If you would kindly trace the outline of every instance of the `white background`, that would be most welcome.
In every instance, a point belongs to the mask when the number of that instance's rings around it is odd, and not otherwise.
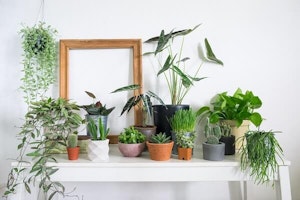
[[[217,0],[153,0],[149,1],[127,0],[112,0],[108,1],[94,0],[45,0],[44,18],[46,22],[56,28],[59,32],[59,39],[101,39],[140,38],[144,41],[150,37],[158,35],[161,29],[168,31],[174,28],[179,29],[190,28],[202,22],[201,26],[186,39],[186,55],[195,58],[198,46],[204,38],[208,38],[216,54],[225,63],[224,67],[212,65],[204,65],[200,75],[210,77],[198,83],[191,91],[184,102],[192,105],[193,108],[198,108],[208,102],[211,97],[219,92],[227,91],[231,93],[239,87],[245,90],[251,90],[263,100],[263,107],[259,110],[265,119],[260,129],[270,129],[282,131],[277,137],[284,150],[286,156],[292,163],[290,170],[293,200],[300,199],[300,161],[298,152],[300,108],[299,99],[300,83],[299,79],[300,27],[300,1],[294,0],[281,1],[277,0],[229,0],[225,1]],[[17,155],[16,148],[18,142],[15,137],[22,122],[22,118],[26,112],[26,106],[22,98],[22,94],[19,90],[22,66],[20,63],[22,59],[21,39],[17,32],[21,29],[21,23],[31,26],[39,20],[40,0],[0,0],[0,101],[0,185],[5,184],[10,162],[7,158],[13,158]],[[157,184],[145,183],[117,184],[113,183],[101,184],[77,184],[77,193],[87,199],[166,199],[170,200],[177,199],[230,199],[227,183],[179,183],[175,184],[163,183]],[[155,78],[155,67],[152,62],[144,57],[143,64],[144,83],[146,88],[158,93],[168,101],[165,90],[157,90],[164,83]],[[250,184],[248,191],[250,195],[248,199],[274,199],[274,190],[268,187]],[[108,82],[117,82],[113,75],[103,77]],[[89,81],[84,74],[76,79],[82,82]],[[56,83],[53,92],[53,96],[58,96]],[[111,90],[104,85],[102,90]],[[147,50],[148,46],[143,45],[143,49]]]

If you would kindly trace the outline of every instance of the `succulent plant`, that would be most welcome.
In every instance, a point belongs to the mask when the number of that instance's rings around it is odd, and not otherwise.
[[[205,136],[207,140],[207,143],[210,144],[217,144],[219,143],[219,139],[220,139],[222,135],[222,131],[219,125],[219,124],[212,125],[208,122],[205,126],[205,131],[204,129]]]
[[[157,134],[153,134],[150,138],[150,142],[152,143],[156,143],[160,144],[167,143],[171,142],[171,136],[168,136],[164,133],[161,132]]]
[[[94,140],[104,140],[106,139],[110,129],[109,128],[105,130],[104,126],[100,117],[98,120],[98,127],[95,123],[93,119],[89,120],[87,127],[91,135],[91,139]],[[100,135],[98,139],[98,131],[99,129],[99,133]]]
[[[67,143],[68,147],[73,148],[78,146],[78,135],[74,133],[73,133],[69,134],[69,135],[67,139]]]
[[[137,130],[132,126],[128,128],[125,128],[121,134],[118,137],[120,143],[131,144],[141,143],[145,142],[146,138],[146,136]]]

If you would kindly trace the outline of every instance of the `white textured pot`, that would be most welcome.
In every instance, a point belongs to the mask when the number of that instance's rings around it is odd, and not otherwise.
[[[90,160],[96,162],[104,161],[109,159],[109,139],[105,139],[107,140],[89,140],[87,150],[87,155]]]

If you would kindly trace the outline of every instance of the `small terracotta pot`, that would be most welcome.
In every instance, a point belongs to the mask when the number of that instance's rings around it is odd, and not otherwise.
[[[147,145],[150,156],[150,157],[152,160],[161,161],[169,160],[171,156],[172,149],[174,144],[174,141],[172,141],[169,143],[159,144],[155,143],[151,143],[147,141],[146,144]]]
[[[68,157],[69,160],[77,160],[79,156],[80,147],[78,146],[76,147],[74,147],[70,148],[72,147],[67,147]]]
[[[178,147],[178,159],[183,160],[191,160],[192,154],[192,148],[182,148]]]

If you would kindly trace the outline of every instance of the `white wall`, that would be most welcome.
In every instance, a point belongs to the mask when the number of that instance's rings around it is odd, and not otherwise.
[[[44,18],[47,23],[58,29],[60,39],[75,38],[140,38],[144,40],[159,33],[161,29],[170,30],[174,28],[190,28],[199,23],[203,23],[199,30],[192,34],[186,42],[189,51],[189,55],[194,53],[191,49],[207,36],[217,55],[226,63],[223,68],[211,65],[205,65],[202,69],[201,75],[211,77],[195,85],[185,102],[196,108],[203,105],[215,94],[222,91],[232,92],[238,87],[251,90],[263,99],[263,106],[260,111],[266,119],[260,129],[270,129],[283,131],[278,137],[287,158],[292,161],[290,173],[293,199],[300,199],[300,161],[297,150],[299,137],[298,123],[300,115],[299,93],[300,89],[299,70],[300,62],[298,58],[300,50],[300,1],[294,0],[281,1],[277,0],[255,0],[249,1],[229,0],[225,1],[209,0],[187,0],[183,1],[165,0],[140,1],[136,0],[123,1],[119,0],[102,1],[96,0],[45,0]],[[22,51],[18,32],[22,23],[33,25],[38,19],[40,0],[0,0],[0,76],[1,88],[0,97],[1,101],[0,106],[1,113],[0,118],[0,184],[4,184],[9,170],[9,158],[14,158],[16,154],[16,135],[26,108],[19,90],[22,65],[20,64]],[[153,197],[157,199],[207,199],[230,199],[227,183],[183,183],[171,185],[166,183],[158,184],[143,184],[134,183],[125,185],[119,184],[77,185],[78,194],[83,195],[85,199],[96,199],[99,194],[105,197],[110,197],[110,192],[115,194],[109,199],[149,199]],[[274,191],[269,188],[256,186],[251,184],[249,188],[249,199],[274,199]],[[164,96],[164,91],[158,91],[156,79],[145,78],[144,82],[146,87]],[[144,74],[154,75],[152,66],[144,59]],[[177,193],[183,187],[184,193]],[[107,81],[111,81],[111,77],[107,77]],[[82,81],[87,79],[83,76]]]

